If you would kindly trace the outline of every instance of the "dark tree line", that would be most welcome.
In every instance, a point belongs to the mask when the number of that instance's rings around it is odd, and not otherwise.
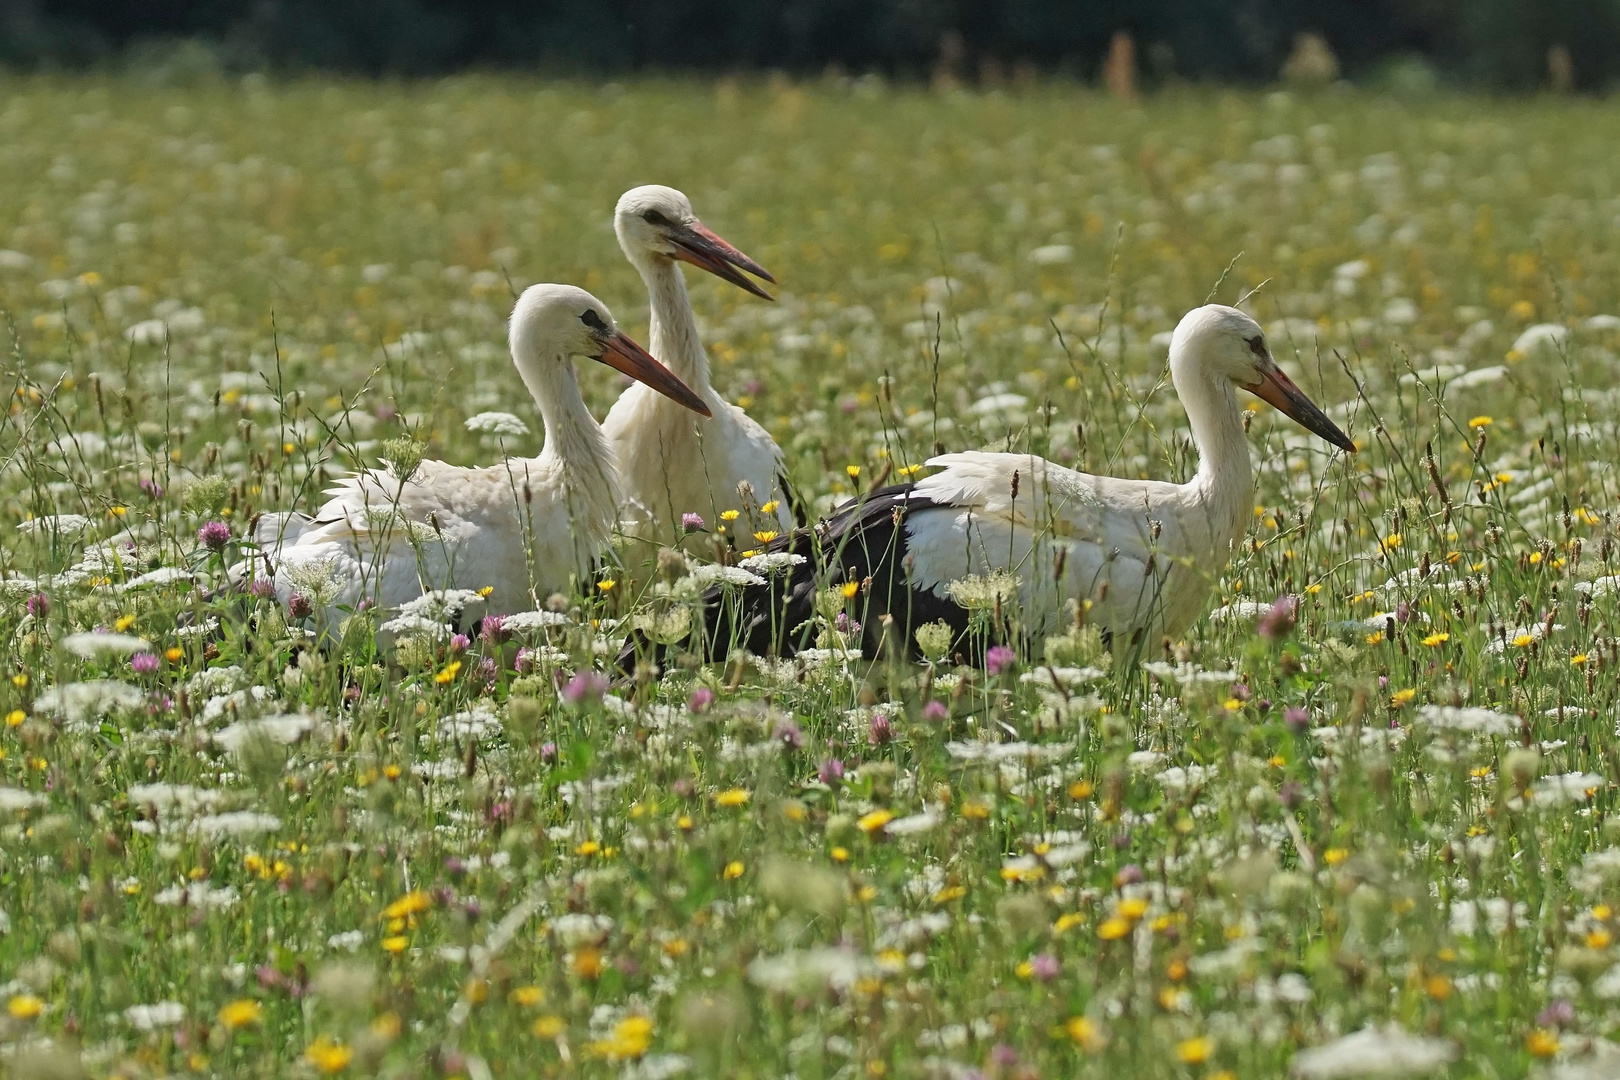
[[[1620,79],[1620,0],[788,0],[0,0],[0,63],[22,69],[125,65],[184,40],[227,71],[324,69],[370,75],[433,75],[473,68],[522,69],[577,74],[653,71],[740,72],[777,69],[811,74],[835,65],[851,73],[874,71],[901,78],[926,77],[945,58],[968,80],[1018,68],[1095,79],[1116,31],[1131,33],[1145,80],[1176,78],[1262,84],[1275,79],[1300,32],[1316,32],[1328,42],[1349,78],[1373,77],[1395,58],[1417,56],[1447,79],[1466,84],[1528,90],[1547,83],[1549,48],[1565,48],[1576,88],[1598,90]]]

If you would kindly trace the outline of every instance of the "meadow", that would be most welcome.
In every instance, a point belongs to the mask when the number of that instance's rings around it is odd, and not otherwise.
[[[578,85],[482,77],[411,85],[251,79],[176,89],[108,79],[2,79],[0,91],[0,289],[10,407],[0,439],[0,716],[0,1076],[206,1076],[939,1078],[1612,1075],[1620,1036],[1620,739],[1616,730],[1620,361],[1620,106],[1599,100],[1170,91],[1131,106],[1071,85],[947,93],[854,80]],[[623,189],[651,181],[683,188],[704,220],[778,276],[775,304],[689,272],[720,389],[773,431],[799,488],[822,510],[944,447],[1015,446],[1098,472],[1184,480],[1194,456],[1164,365],[1168,331],[1190,306],[1245,297],[1286,367],[1359,443],[1350,458],[1255,404],[1255,521],[1220,579],[1212,616],[1138,665],[1112,664],[1083,633],[1066,634],[995,670],[863,662],[833,646],[796,661],[671,665],[661,680],[617,678],[612,657],[649,595],[609,568],[510,641],[419,638],[379,654],[369,611],[320,649],[294,612],[220,587],[260,511],[314,508],[327,481],[407,447],[464,464],[539,451],[539,418],[504,349],[513,288],[544,280],[584,285],[645,341],[646,294],[614,243],[610,211]],[[464,423],[487,410],[517,414],[534,435],[494,437]],[[623,384],[594,369],[581,379],[599,417]],[[688,546],[693,564],[736,546],[713,531]]]

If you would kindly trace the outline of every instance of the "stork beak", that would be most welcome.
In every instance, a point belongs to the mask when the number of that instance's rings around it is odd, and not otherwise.
[[[643,383],[687,408],[705,417],[712,417],[712,411],[697,394],[642,347],[621,331],[613,330],[603,338],[604,352],[593,358]]]
[[[669,236],[675,247],[675,258],[703,269],[763,299],[770,300],[775,299],[760,286],[740,272],[738,268],[774,284],[775,278],[757,263],[698,221],[694,220],[686,224],[675,226]]]
[[[1308,430],[1339,448],[1352,453],[1356,451],[1355,445],[1329,417],[1274,363],[1269,363],[1260,380],[1243,388],[1264,400]]]

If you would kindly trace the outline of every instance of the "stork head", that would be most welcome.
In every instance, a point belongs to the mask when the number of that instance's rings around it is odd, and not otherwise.
[[[1195,373],[1203,378],[1225,380],[1260,397],[1308,430],[1341,449],[1354,453],[1355,444],[1279,367],[1272,356],[1263,330],[1254,319],[1240,310],[1222,305],[1207,305],[1190,311],[1178,324],[1171,342],[1171,371],[1180,388],[1183,379]]]
[[[759,297],[772,300],[772,296],[742,272],[747,273],[774,283],[774,277],[757,263],[702,224],[696,216],[687,197],[676,189],[659,185],[647,185],[627,191],[618,202],[615,213],[615,230],[622,250],[634,264],[653,257],[684,261],[716,275]]]
[[[515,305],[509,329],[511,351],[521,370],[526,365],[567,364],[572,357],[583,356],[601,362],[643,383],[684,406],[706,417],[713,415],[703,399],[625,333],[619,330],[608,308],[592,294],[574,286],[558,284],[538,284],[526,289]]]

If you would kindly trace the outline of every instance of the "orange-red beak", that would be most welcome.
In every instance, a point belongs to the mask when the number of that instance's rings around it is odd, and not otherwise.
[[[675,247],[675,258],[703,269],[759,297],[769,300],[775,299],[760,286],[740,272],[738,268],[774,284],[775,278],[760,265],[698,221],[694,220],[686,224],[674,226],[669,236]]]
[[[613,330],[602,338],[604,349],[595,359],[646,385],[687,408],[705,417],[712,417],[711,409],[697,394],[642,347],[621,331]]]
[[[1274,363],[1267,361],[1267,368],[1258,381],[1243,388],[1264,400],[1308,430],[1341,449],[1352,453],[1356,451],[1355,443]]]

